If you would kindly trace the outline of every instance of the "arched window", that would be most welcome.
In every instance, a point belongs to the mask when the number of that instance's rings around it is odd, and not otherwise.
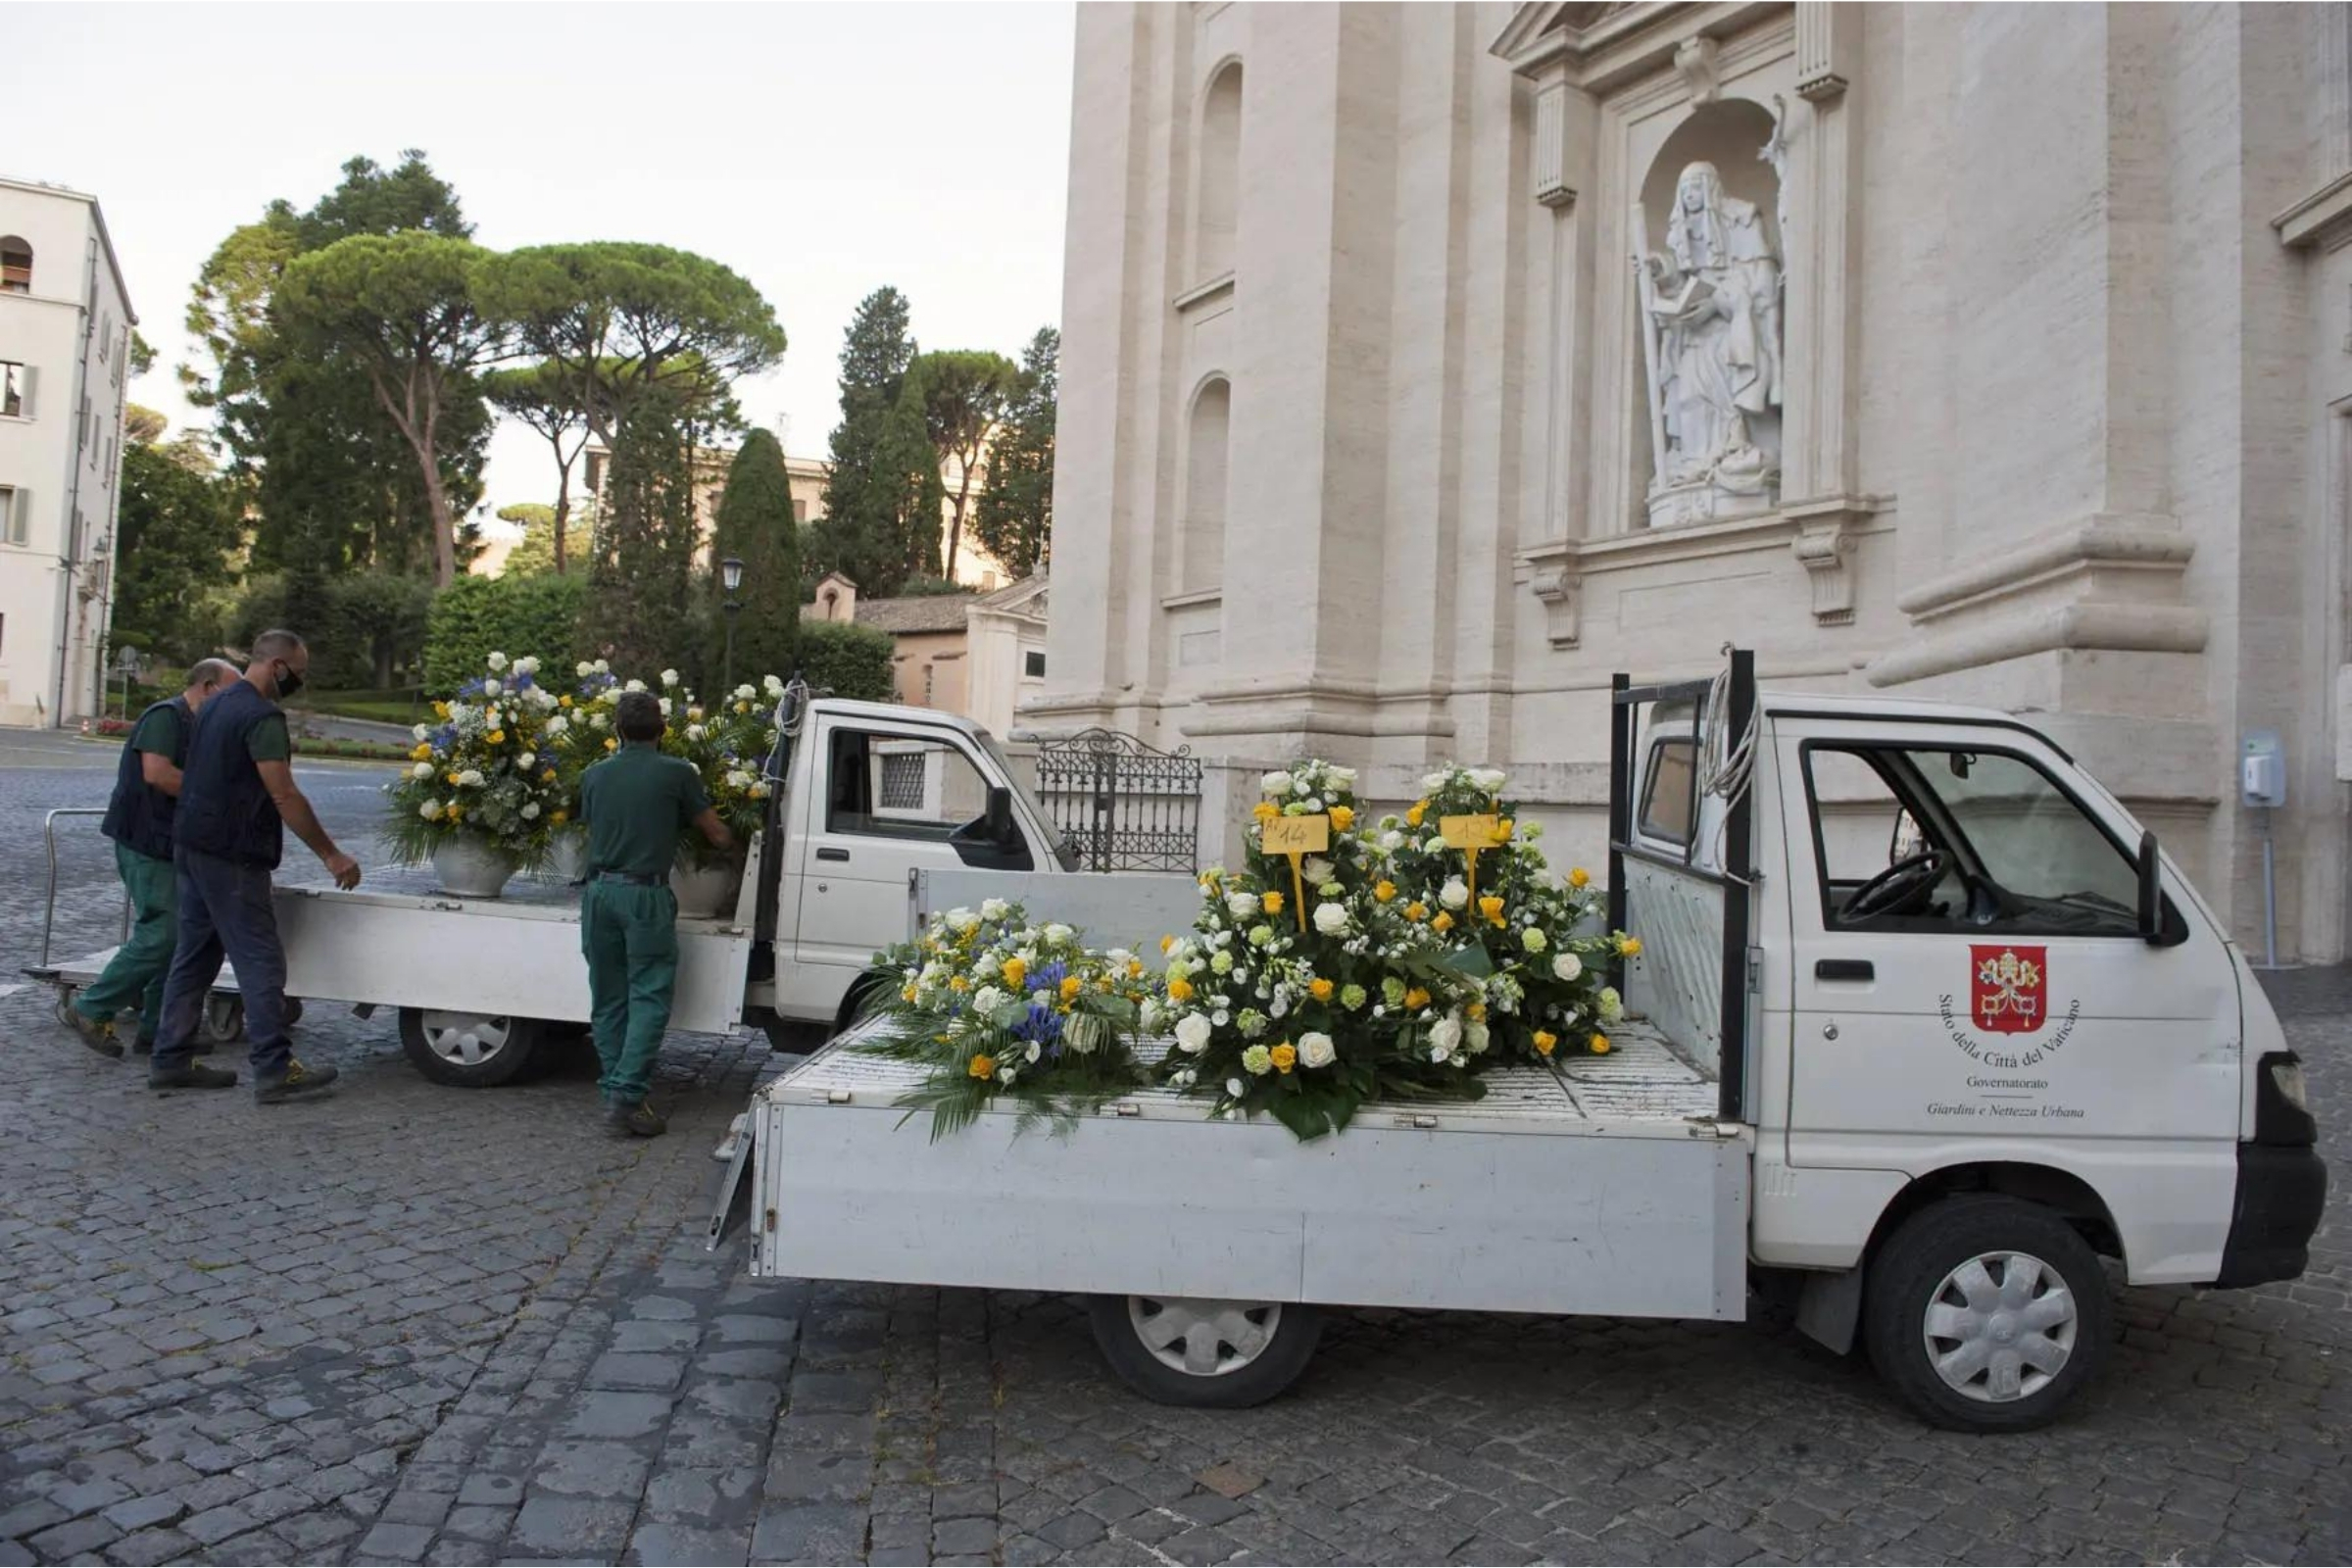
[[[1228,443],[1230,424],[1230,384],[1217,377],[1204,384],[1195,398],[1188,428],[1180,577],[1182,592],[1200,592],[1218,588],[1222,584],[1228,482]]]
[[[0,292],[29,294],[32,274],[33,254],[29,242],[17,235],[0,235]]]
[[[1193,282],[1202,283],[1234,270],[1240,170],[1242,106],[1242,66],[1232,61],[1216,74],[1203,100],[1197,149],[1196,209]]]

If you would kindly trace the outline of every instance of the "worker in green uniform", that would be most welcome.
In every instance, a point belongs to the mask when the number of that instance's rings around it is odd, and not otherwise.
[[[215,691],[240,679],[238,670],[224,660],[206,659],[189,667],[181,694],[152,705],[141,714],[122,751],[102,832],[115,842],[115,859],[133,913],[132,929],[99,977],[77,996],[61,995],[57,1013],[94,1052],[120,1058],[123,1048],[115,1028],[118,1014],[137,1009],[136,1051],[151,1054],[160,1022],[165,975],[173,957],[177,928],[172,825],[196,714]]]
[[[646,1102],[651,1071],[669,1019],[677,965],[676,902],[667,882],[682,830],[691,825],[718,850],[731,849],[733,838],[712,808],[695,766],[658,750],[665,723],[659,701],[647,692],[623,694],[615,709],[618,750],[583,774],[580,812],[587,826],[587,882],[582,901],[581,941],[589,970],[594,1041],[601,1061],[606,1129],[613,1136],[659,1137],[666,1124]]]

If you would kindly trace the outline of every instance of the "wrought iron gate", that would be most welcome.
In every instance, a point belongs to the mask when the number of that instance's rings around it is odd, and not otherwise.
[[[1084,870],[1193,872],[1197,865],[1203,764],[1181,746],[1175,753],[1162,753],[1124,733],[1095,728],[1042,746],[1037,757],[1038,795],[1054,819],[1079,853]]]

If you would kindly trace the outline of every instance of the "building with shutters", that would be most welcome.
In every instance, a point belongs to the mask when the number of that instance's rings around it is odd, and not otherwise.
[[[1311,750],[1359,766],[1374,797],[1410,800],[1418,774],[1444,758],[1503,763],[1569,854],[1600,854],[1611,671],[1670,679],[1708,673],[1728,638],[1757,649],[1768,685],[1970,702],[2034,714],[2148,823],[2242,938],[2261,937],[2263,838],[2277,834],[2280,956],[2334,960],[2352,952],[2352,659],[2345,642],[2352,570],[2352,64],[2345,6],[1643,4],[1264,5],[1213,3],[1082,6],[1077,30],[1047,693],[1022,714],[1039,731],[1105,724],[1228,763],[1203,823],[1244,821],[1257,766]],[[2265,730],[2284,743],[2288,803],[2272,812],[2240,805],[2239,747]]]
[[[101,699],[113,572],[123,415],[134,314],[96,198],[47,185],[0,177],[0,724],[56,725],[97,711]]]

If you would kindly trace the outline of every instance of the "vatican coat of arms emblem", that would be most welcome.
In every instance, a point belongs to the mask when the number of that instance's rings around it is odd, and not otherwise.
[[[1978,1027],[1992,1033],[2025,1034],[2040,1029],[2048,1018],[2044,1003],[2048,979],[2047,948],[1978,944],[1971,947],[1971,991],[1973,1018]]]

